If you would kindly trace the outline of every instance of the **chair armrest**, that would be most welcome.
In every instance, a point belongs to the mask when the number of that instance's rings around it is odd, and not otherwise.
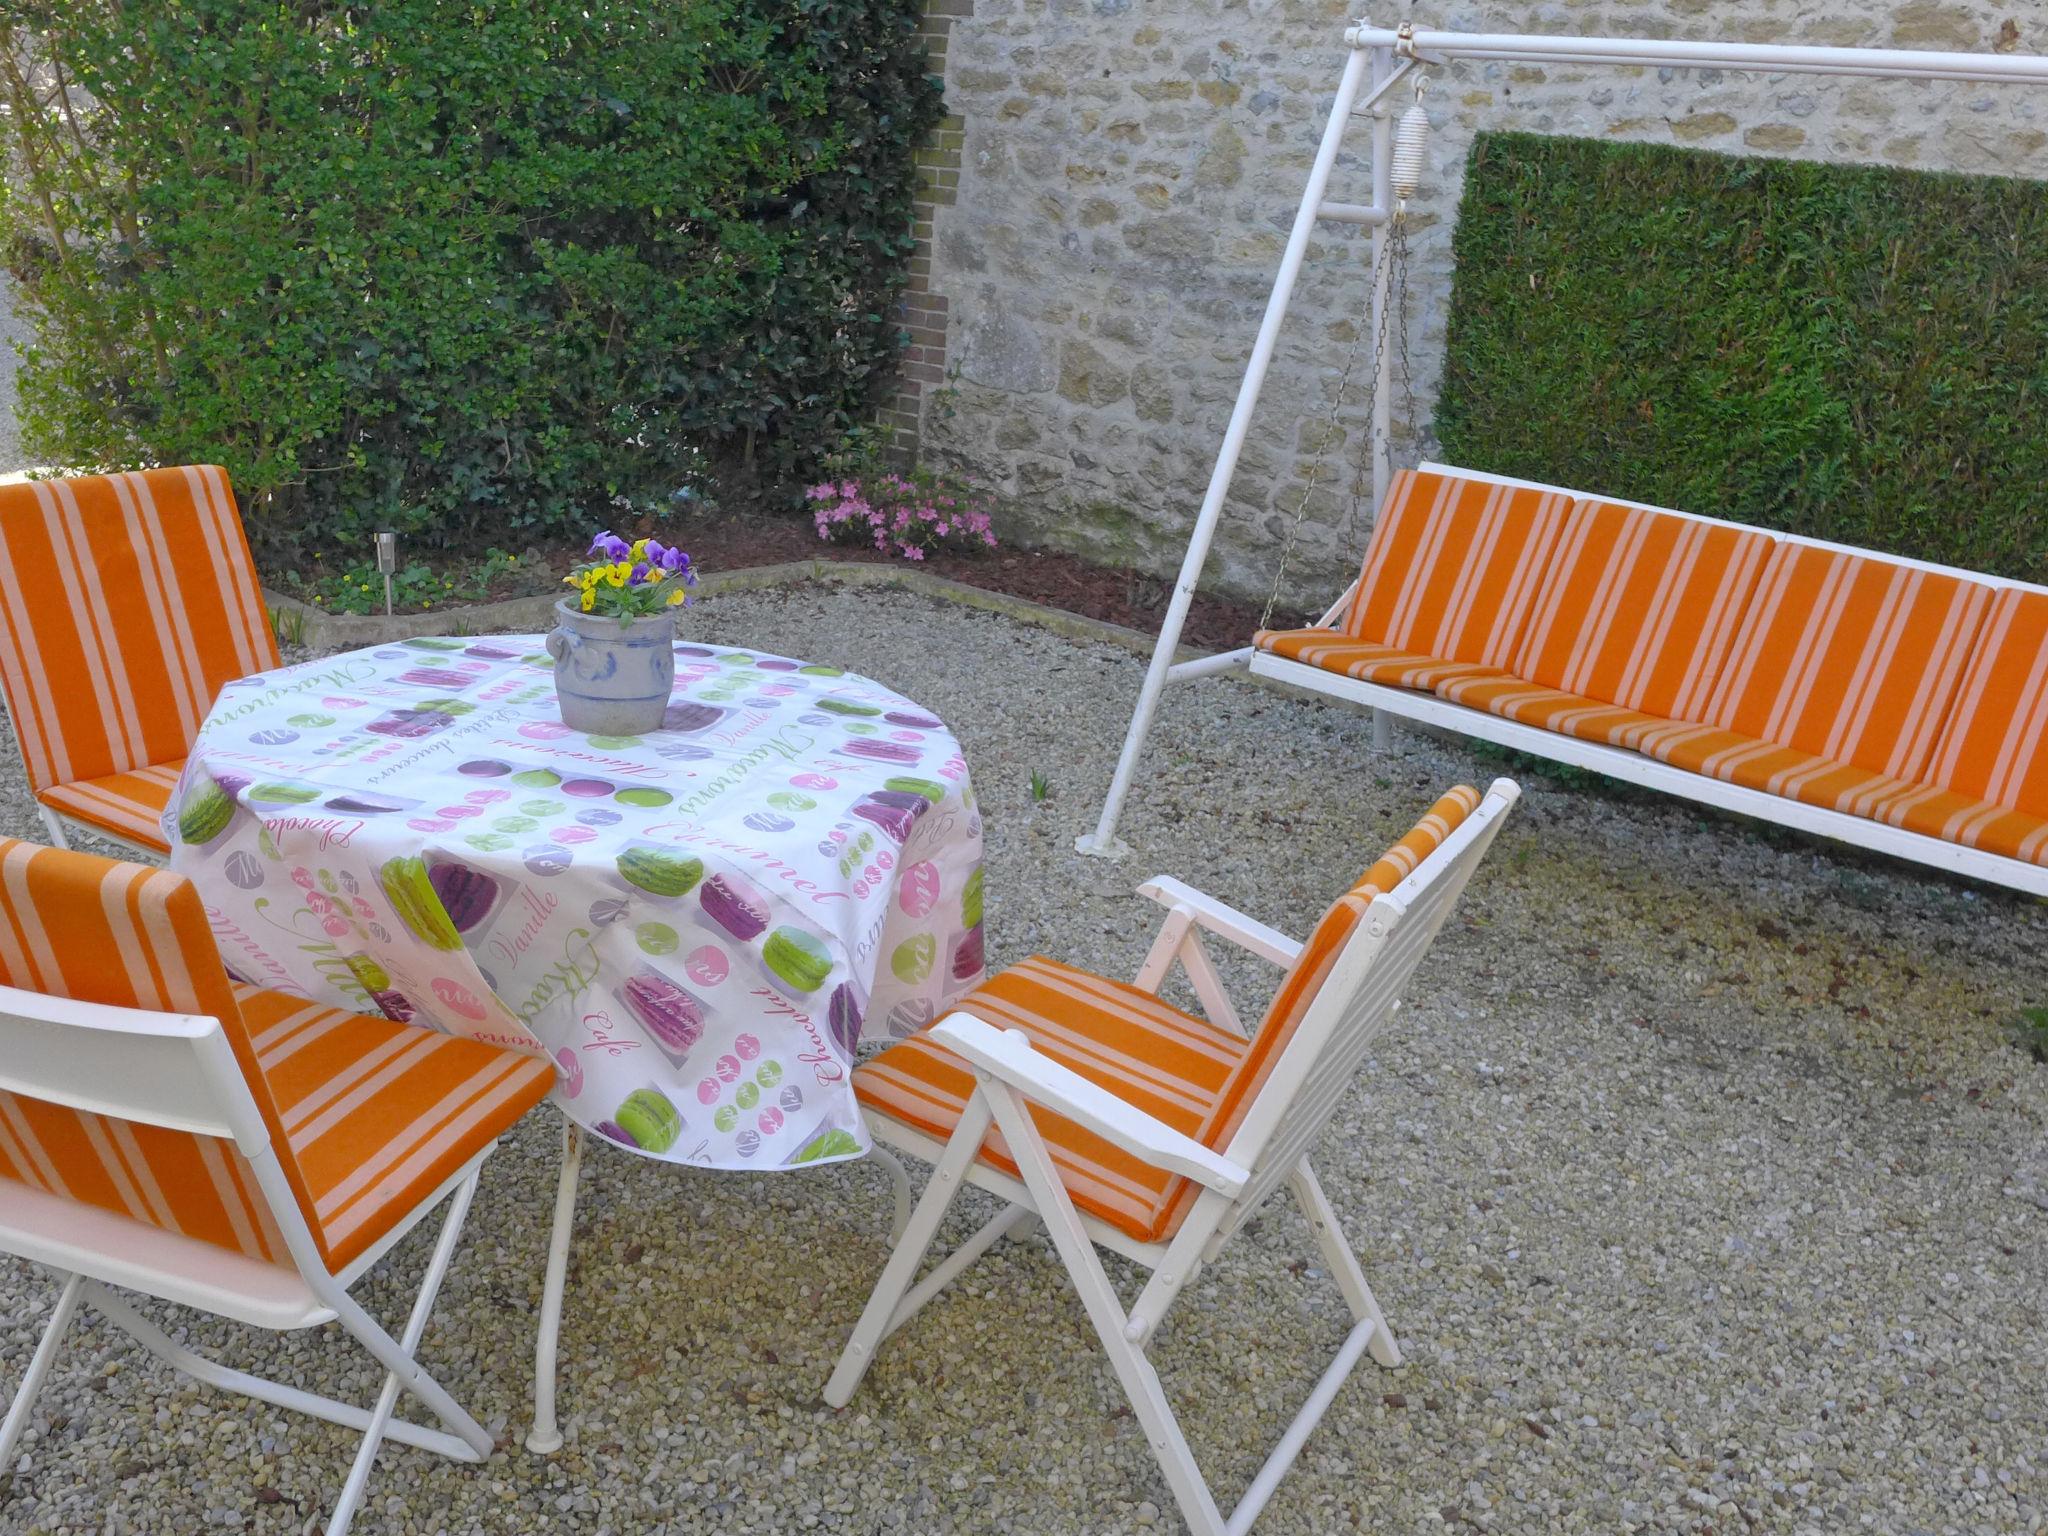
[[[1000,1030],[969,1013],[957,1010],[930,1028],[929,1037],[1034,1103],[1063,1115],[1148,1164],[1185,1176],[1231,1197],[1237,1194],[1249,1179],[1249,1172],[1035,1049],[1023,1030]]]
[[[1138,894],[1166,907],[1184,907],[1192,916],[1197,926],[1281,967],[1291,967],[1300,952],[1302,943],[1171,877],[1157,876],[1138,887]]]

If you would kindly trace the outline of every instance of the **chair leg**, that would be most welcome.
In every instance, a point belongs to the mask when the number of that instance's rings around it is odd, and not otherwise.
[[[176,1343],[114,1291],[95,1282],[87,1282],[86,1300],[106,1319],[173,1368],[207,1385],[362,1432],[369,1428],[372,1416],[368,1410],[220,1365]],[[456,1435],[394,1418],[386,1427],[383,1437],[457,1460],[479,1462],[483,1457],[476,1447]]]
[[[1303,1158],[1290,1178],[1290,1187],[1314,1234],[1323,1257],[1356,1321],[1375,1323],[1366,1351],[1381,1366],[1394,1369],[1403,1363],[1398,1345],[1336,1216],[1307,1159]]]
[[[530,1453],[545,1455],[558,1451],[563,1443],[556,1416],[557,1363],[568,1254],[572,1236],[583,1140],[579,1127],[565,1116],[562,1159],[545,1271],[543,1295],[536,1344],[533,1420],[525,1444]]]
[[[894,1202],[890,1235],[890,1242],[892,1249],[901,1239],[909,1223],[913,1202],[913,1192],[909,1176],[901,1160],[877,1142],[871,1144],[868,1156],[882,1167],[891,1179]]]
[[[984,1081],[981,1092],[991,1098],[992,1111],[1055,1246],[1180,1509],[1192,1536],[1225,1536],[1229,1528],[1198,1467],[1148,1357],[1126,1335],[1127,1316],[1042,1141],[1023,1104],[1005,1084]]]
[[[70,845],[65,827],[60,817],[49,806],[39,804],[38,808],[52,847],[60,849],[69,849]]]
[[[909,1288],[946,1212],[962,1185],[966,1171],[978,1153],[991,1117],[985,1095],[971,1096],[952,1137],[933,1169],[927,1188],[895,1246],[825,1388],[824,1399],[834,1408],[846,1406],[871,1362],[875,1351],[887,1336],[900,1299]]]
[[[84,1281],[79,1274],[67,1274],[50,1320],[30,1362],[4,1422],[0,1424],[0,1474],[10,1466],[15,1447],[28,1422],[33,1405],[79,1302]]]
[[[460,1234],[467,1210],[476,1189],[478,1174],[474,1171],[456,1191],[399,1346],[408,1359],[416,1354]],[[364,1438],[328,1524],[328,1536],[346,1536],[393,1414],[401,1387],[400,1377],[388,1370],[365,1431]]]

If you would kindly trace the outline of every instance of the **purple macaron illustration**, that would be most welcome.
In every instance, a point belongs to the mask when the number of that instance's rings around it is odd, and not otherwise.
[[[907,841],[918,818],[930,810],[930,802],[921,795],[885,789],[868,793],[852,807],[852,814],[876,825],[899,845]]]
[[[483,926],[496,909],[507,889],[506,883],[495,876],[443,855],[435,854],[427,858],[427,876],[435,894],[458,933],[468,934]]]
[[[667,978],[649,970],[641,970],[627,981],[620,995],[635,1021],[680,1067],[703,1035],[703,1007],[697,998]]]
[[[734,938],[743,941],[754,939],[767,928],[770,914],[767,897],[736,875],[717,875],[707,880],[700,889],[699,898],[705,915]]]
[[[920,761],[922,755],[916,748],[892,741],[870,738],[850,740],[840,749],[848,755],[896,765],[914,765]]]
[[[833,1042],[847,1061],[853,1060],[860,1037],[863,1023],[863,1010],[851,983],[841,983],[833,990],[828,1007],[828,1020]]]

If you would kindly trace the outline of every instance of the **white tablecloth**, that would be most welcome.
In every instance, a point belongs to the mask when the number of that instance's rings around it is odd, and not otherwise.
[[[582,735],[561,725],[540,636],[413,640],[261,674],[228,686],[208,717],[165,817],[174,868],[199,886],[230,970],[250,984],[547,1053],[559,1066],[558,1103],[578,1122],[651,1158],[728,1168],[785,1166],[856,1155],[867,1146],[847,1077],[859,1038],[909,1034],[982,977],[980,824],[960,747],[937,719],[892,691],[836,668],[727,648],[678,645],[676,690],[662,731],[628,739]]]

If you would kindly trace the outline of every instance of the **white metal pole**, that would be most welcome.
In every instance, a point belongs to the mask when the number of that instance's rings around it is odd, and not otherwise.
[[[1374,103],[1371,140],[1373,204],[1386,213],[1388,219],[1372,229],[1373,284],[1371,314],[1375,368],[1370,450],[1373,518],[1385,504],[1392,473],[1391,427],[1392,359],[1387,342],[1393,325],[1405,324],[1405,315],[1388,317],[1392,272],[1385,254],[1394,236],[1392,220],[1395,216],[1392,180],[1393,111],[1391,103],[1383,96]],[[1373,747],[1383,751],[1392,745],[1392,718],[1383,711],[1371,711]],[[1377,45],[1371,50],[1373,83],[1379,84],[1393,67],[1393,49]]]
[[[1461,58],[1501,61],[1742,69],[1778,73],[1844,74],[1873,78],[1916,78],[1983,82],[2048,83],[2048,56],[1628,38],[1418,31],[1411,34],[1414,51],[1428,59],[1453,60]],[[1359,47],[1393,46],[1398,40],[1395,31],[1360,25],[1347,30],[1346,40]]]
[[[1114,834],[1144,745],[1247,433],[1329,180],[1368,65],[1368,53],[1354,47],[1348,58],[1251,354],[1250,361],[1184,559],[1096,830],[1078,839],[1075,848],[1084,854],[1117,858],[1127,851]]]

